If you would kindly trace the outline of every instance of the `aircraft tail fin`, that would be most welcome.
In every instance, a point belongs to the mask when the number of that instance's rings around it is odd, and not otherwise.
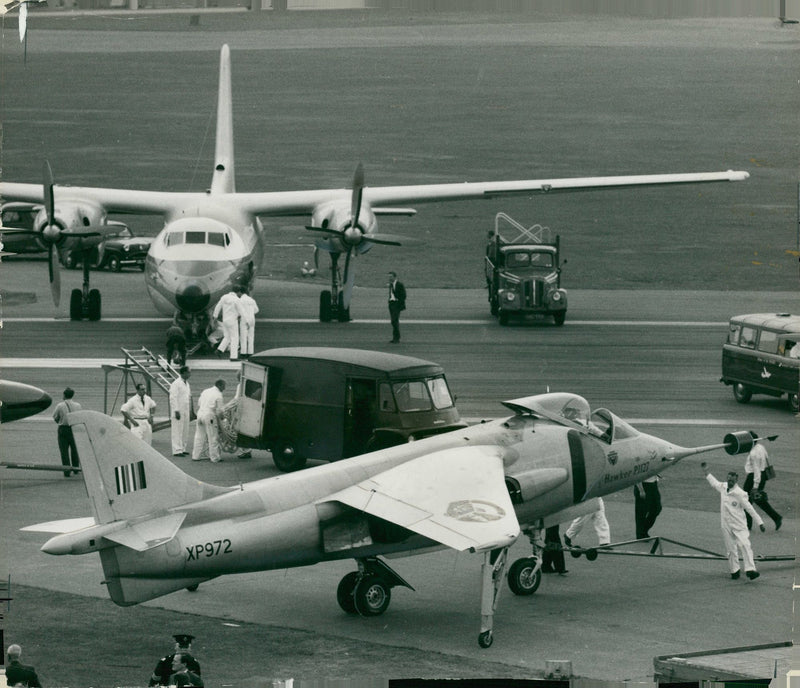
[[[84,479],[95,522],[101,524],[130,519],[156,512],[162,512],[172,507],[202,500],[228,491],[228,489],[201,482],[185,473],[149,445],[135,436],[121,424],[105,414],[93,411],[79,411],[69,414],[68,419],[73,430]]]
[[[218,98],[214,168],[211,186],[211,194],[235,193],[234,150],[230,50],[226,43],[221,49],[220,58],[219,89]]]

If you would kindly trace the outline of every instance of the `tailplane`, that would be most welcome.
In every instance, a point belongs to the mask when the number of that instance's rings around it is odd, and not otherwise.
[[[130,519],[205,499],[228,491],[228,488],[220,487],[198,481],[182,471],[149,445],[135,436],[121,424],[105,414],[93,411],[79,411],[69,414],[68,419],[73,431],[86,487],[95,521],[98,525]]]
[[[211,194],[235,193],[234,152],[230,51],[228,44],[222,46],[220,57],[219,90],[218,98],[214,169],[211,187]]]

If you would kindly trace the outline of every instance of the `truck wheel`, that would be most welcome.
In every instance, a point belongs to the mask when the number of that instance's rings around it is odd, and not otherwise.
[[[490,297],[490,312],[492,316],[497,316],[499,311],[499,305],[498,301],[496,297]]]
[[[566,312],[562,311],[553,315],[555,324],[557,326],[561,326],[565,323]]]
[[[121,262],[119,256],[111,256],[108,260],[108,264],[109,268],[112,272],[121,272]]]
[[[752,391],[742,383],[734,383],[733,388],[733,393],[734,397],[738,403],[748,403],[752,396]]]
[[[509,321],[509,317],[508,312],[504,311],[499,313],[499,324],[502,326],[507,326]]]
[[[274,465],[282,472],[292,472],[303,468],[307,461],[306,457],[298,455],[293,446],[287,442],[282,443],[278,443],[272,453]]]
[[[321,322],[330,322],[332,318],[332,312],[331,293],[329,290],[325,290],[320,293],[319,318]]]

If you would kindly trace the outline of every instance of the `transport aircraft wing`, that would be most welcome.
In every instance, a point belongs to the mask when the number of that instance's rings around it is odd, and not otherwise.
[[[519,536],[520,528],[505,484],[502,455],[497,447],[478,446],[438,451],[404,463],[334,494],[324,501],[337,501],[413,531],[457,550],[478,551],[508,546]]]

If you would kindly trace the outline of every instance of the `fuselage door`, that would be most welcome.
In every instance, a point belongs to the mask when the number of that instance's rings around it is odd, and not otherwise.
[[[248,362],[243,362],[242,367],[241,391],[240,398],[238,433],[247,437],[258,439],[262,433],[262,424],[267,396],[268,367]]]

